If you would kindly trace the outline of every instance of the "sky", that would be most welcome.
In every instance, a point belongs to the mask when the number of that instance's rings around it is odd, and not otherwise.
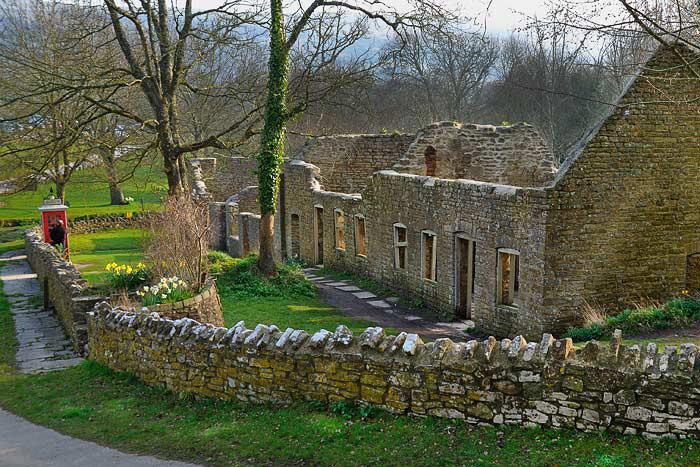
[[[481,23],[485,21],[487,32],[498,35],[507,33],[522,24],[524,16],[542,16],[546,13],[548,8],[546,0],[490,0],[447,0],[443,0],[448,7],[459,8],[465,16],[478,18]],[[205,9],[220,5],[223,0],[193,0],[193,8],[198,9]],[[387,5],[394,6],[405,4],[403,0],[384,0]],[[301,0],[303,5],[306,0]]]

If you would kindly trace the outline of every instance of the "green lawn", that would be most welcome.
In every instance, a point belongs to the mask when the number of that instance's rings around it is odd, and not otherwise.
[[[338,325],[345,325],[352,330],[355,335],[361,334],[367,327],[376,325],[374,323],[345,316],[334,308],[324,304],[316,297],[295,296],[291,297],[271,297],[237,298],[233,297],[222,290],[220,294],[226,326],[232,326],[240,320],[244,320],[249,328],[253,328],[256,324],[276,324],[282,331],[287,328],[302,329],[310,333],[323,329],[334,331]],[[396,330],[388,327],[385,332],[396,334]]]
[[[102,231],[95,233],[75,235],[71,236],[71,259],[78,268],[82,276],[92,284],[98,284],[102,282],[106,265],[113,262],[120,264],[130,264],[134,265],[143,259],[142,243],[144,236],[144,231],[140,229],[123,229]]]
[[[134,204],[123,206],[114,206],[110,205],[108,185],[105,180],[104,169],[100,168],[95,168],[78,171],[73,176],[66,189],[66,199],[70,203],[69,218],[90,214],[122,213],[140,211],[141,207],[140,201],[143,197],[145,210],[153,210],[158,208],[160,204],[160,198],[167,190],[167,182],[159,164],[147,165],[137,168],[134,177],[122,184],[125,196],[134,198]],[[0,220],[40,220],[37,208],[54,184],[46,182],[39,185],[36,191],[28,191],[7,195],[0,195]]]

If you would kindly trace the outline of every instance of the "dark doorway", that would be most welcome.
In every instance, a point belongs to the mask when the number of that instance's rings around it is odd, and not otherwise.
[[[425,151],[424,156],[425,163],[426,169],[426,176],[436,176],[437,164],[437,154],[436,149],[432,146],[428,146]]]
[[[456,312],[457,317],[464,319],[471,319],[471,312],[474,286],[475,272],[475,242],[466,238],[456,237],[456,273],[455,277],[456,285],[456,301],[457,305]]]
[[[315,264],[323,264],[323,252],[324,248],[323,233],[323,207],[318,206],[313,210],[315,211],[314,222],[314,230],[316,242],[315,243]]]

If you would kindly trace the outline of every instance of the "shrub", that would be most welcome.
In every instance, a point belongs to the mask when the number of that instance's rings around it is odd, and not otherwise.
[[[670,300],[664,304],[655,304],[648,302],[633,309],[626,309],[617,315],[605,317],[603,323],[596,323],[581,327],[569,329],[565,335],[576,341],[584,341],[599,338],[610,333],[615,329],[621,329],[624,333],[633,334],[658,329],[666,329],[686,326],[700,319],[700,300],[686,297]]]
[[[152,265],[154,276],[159,277],[170,277],[177,276],[187,282],[193,291],[200,291],[206,281],[208,273],[208,260],[207,253],[211,226],[209,220],[207,204],[195,201],[191,196],[181,195],[177,197],[170,197],[164,203],[164,210],[151,215],[147,221],[148,239],[144,253]]]
[[[215,274],[221,274],[226,272],[230,270],[235,265],[238,260],[232,257],[225,252],[217,251],[210,251],[207,256],[208,256],[209,268],[210,273]]]
[[[216,286],[239,298],[295,296],[315,296],[315,286],[304,276],[298,263],[292,262],[285,262],[278,266],[278,276],[269,278],[260,273],[257,267],[257,255],[251,255],[246,258],[235,260],[233,265],[224,273],[219,276]]]
[[[138,263],[135,267],[125,264],[119,265],[115,262],[106,265],[105,269],[106,271],[105,278],[108,284],[113,288],[118,290],[133,289],[138,287],[148,282],[150,275],[149,271],[143,263]]]
[[[152,286],[145,286],[136,293],[141,297],[144,306],[149,306],[159,304],[178,302],[193,297],[192,291],[188,289],[188,284],[184,281],[175,276],[168,278],[163,278],[156,284]]]

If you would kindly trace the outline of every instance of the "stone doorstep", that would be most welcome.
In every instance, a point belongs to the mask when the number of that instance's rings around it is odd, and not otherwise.
[[[423,320],[423,318],[418,316],[412,315],[404,315],[403,314],[402,319],[409,321],[418,321]]]
[[[393,307],[390,304],[383,300],[376,300],[374,301],[368,301],[367,303],[372,307],[385,309]]]
[[[347,286],[343,286],[335,287],[339,290],[347,292],[355,292],[363,290],[354,285],[349,285]]]
[[[334,287],[339,287],[351,285],[345,282],[340,282],[331,282],[326,285],[328,285]]]
[[[354,296],[359,299],[368,299],[377,298],[377,295],[367,291],[360,291],[362,292],[353,293]]]

